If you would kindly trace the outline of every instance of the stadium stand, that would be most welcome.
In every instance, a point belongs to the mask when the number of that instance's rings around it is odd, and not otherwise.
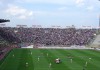
[[[95,29],[82,29],[68,28],[64,29],[54,28],[24,28],[20,27],[22,28],[12,27],[0,27],[0,40],[2,44],[0,44],[0,59],[2,59],[5,55],[8,52],[12,49],[15,48],[28,46],[34,44],[32,45],[39,46],[62,46],[60,47],[66,46],[77,45],[81,46],[83,45],[87,45],[94,39],[97,32],[97,30]]]
[[[99,48],[100,46],[100,34],[98,35],[97,35],[95,39],[91,45],[90,46],[90,47]]]
[[[12,45],[10,45],[10,43],[9,43],[9,37],[10,37],[10,35],[8,35],[8,33],[7,34],[5,30],[3,30],[0,28],[0,61],[1,59],[4,58],[5,55],[6,55],[7,52],[9,52],[12,49]],[[4,22],[10,22],[10,20],[6,20],[6,19],[0,19],[0,23],[4,23]],[[9,37],[8,37],[9,36]]]
[[[90,43],[90,41],[96,36],[93,34],[96,34],[96,29],[82,29],[68,28],[64,29],[48,28],[16,28],[6,27],[2,27],[4,28],[0,28],[0,31],[4,33],[1,33],[1,36],[7,40],[14,43],[14,42],[17,43],[28,43],[39,44],[48,46],[49,45],[86,45]],[[2,35],[5,34],[6,34],[6,36]]]

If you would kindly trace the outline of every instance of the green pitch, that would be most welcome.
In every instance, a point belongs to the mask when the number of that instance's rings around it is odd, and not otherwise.
[[[83,67],[86,70],[100,70],[100,52],[95,50],[63,50],[59,49],[61,50],[49,49],[50,50],[42,49],[13,49],[7,56],[4,60],[1,60],[0,65],[0,70],[83,70]],[[55,61],[56,58],[60,58],[61,59],[61,63],[60,64],[56,64]],[[50,64],[51,62],[51,66],[50,68]]]

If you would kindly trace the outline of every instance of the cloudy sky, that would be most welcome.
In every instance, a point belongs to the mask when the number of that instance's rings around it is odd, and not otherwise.
[[[10,19],[11,22],[10,23],[6,23],[7,26],[25,25],[29,26],[29,27],[33,25],[41,25],[43,27],[60,26],[63,27],[74,25],[77,27],[87,26],[98,27],[99,22],[100,6],[100,1],[98,0],[0,0],[0,18],[9,19]]]

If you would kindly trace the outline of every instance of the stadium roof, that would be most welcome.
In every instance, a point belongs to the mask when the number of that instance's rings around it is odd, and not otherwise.
[[[2,19],[0,19],[0,23],[9,22],[10,22],[10,20]]]

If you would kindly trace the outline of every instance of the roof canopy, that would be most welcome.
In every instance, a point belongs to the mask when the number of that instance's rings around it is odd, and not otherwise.
[[[2,19],[0,19],[0,23],[9,22],[10,22],[10,20]]]

